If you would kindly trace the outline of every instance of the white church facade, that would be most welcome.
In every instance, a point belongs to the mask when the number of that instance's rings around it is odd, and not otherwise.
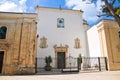
[[[56,60],[52,65],[52,67],[56,67],[59,68],[60,66],[61,59],[63,60],[64,66],[65,67],[67,67],[66,60],[64,59],[70,56],[74,57],[78,57],[80,53],[82,56],[89,57],[89,54],[87,40],[87,36],[86,32],[88,29],[89,28],[88,25],[84,24],[83,18],[82,17],[82,13],[84,13],[80,10],[75,10],[61,9],[40,7],[36,7],[36,12],[38,15],[38,19],[37,17],[38,22],[37,27],[37,32],[38,36],[37,43],[37,57],[40,58],[45,58],[45,57],[50,55],[51,57],[56,59]],[[44,67],[45,66],[45,62],[44,61],[38,64],[40,67]]]
[[[82,58],[81,70],[97,70],[101,71],[102,69],[105,70],[120,70],[120,54],[119,56],[120,50],[120,28],[115,21],[107,20],[103,20],[91,28],[88,26],[82,16],[83,11],[79,10],[73,10],[57,8],[53,8],[39,7],[37,5],[36,9],[36,13],[26,13],[4,12],[0,12],[0,74],[33,74],[40,70],[44,70],[43,69],[46,65],[46,60],[45,62],[46,57],[51,56],[52,58],[52,64],[51,62],[52,69],[60,70],[61,69],[66,68],[71,70],[71,68],[75,69],[79,69],[77,61],[78,56],[81,54]]]

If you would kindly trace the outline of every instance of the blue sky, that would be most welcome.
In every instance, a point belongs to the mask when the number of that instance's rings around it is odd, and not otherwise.
[[[88,24],[91,26],[92,26],[97,23],[100,19],[105,18],[107,17],[103,17],[99,18],[96,16],[98,13],[98,12],[102,12],[100,10],[101,5],[105,4],[100,0],[97,0],[97,1],[96,5],[92,4],[85,4],[90,2],[88,0],[85,2],[84,2],[81,0],[0,0],[0,11],[11,12],[22,12],[33,13],[35,12],[34,7],[37,5],[44,7],[50,7],[59,8],[60,4],[62,8],[69,9],[80,10],[80,9],[84,11],[83,16],[84,19],[87,20]]]
[[[62,7],[63,8],[69,8],[65,5],[65,3],[66,5],[65,0],[31,0],[29,1],[27,0],[26,5],[30,7],[26,10],[29,12],[34,12],[34,6],[38,5],[44,7],[48,7],[59,8],[60,4]],[[32,6],[33,8],[32,9],[28,9]]]

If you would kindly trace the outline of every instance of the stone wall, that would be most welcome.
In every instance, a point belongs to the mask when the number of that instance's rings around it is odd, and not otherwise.
[[[36,45],[37,39],[36,34],[37,30],[36,21],[36,14],[31,14],[15,13],[0,13],[0,27],[2,26],[6,26],[7,28],[7,30],[6,39],[2,39],[2,41],[0,38],[0,51],[4,51],[4,57],[2,70],[2,74],[25,74],[23,73],[33,74],[35,71],[35,65],[36,51],[36,47],[37,43]]]
[[[101,47],[101,52],[103,57],[107,57],[108,61],[108,66],[109,70],[120,70],[120,50],[119,45],[120,47],[120,42],[119,33],[118,32],[120,31],[120,27],[118,26],[116,22],[108,20],[104,20],[102,21],[97,25],[98,27],[99,36]]]

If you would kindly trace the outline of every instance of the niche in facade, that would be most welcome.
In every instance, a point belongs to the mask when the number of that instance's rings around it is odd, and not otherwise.
[[[75,49],[79,49],[80,47],[80,40],[81,39],[77,38],[74,40],[75,44],[74,42],[74,47]]]
[[[43,37],[41,38],[40,39],[40,43],[39,47],[42,48],[47,48],[48,47],[47,42],[47,38]]]

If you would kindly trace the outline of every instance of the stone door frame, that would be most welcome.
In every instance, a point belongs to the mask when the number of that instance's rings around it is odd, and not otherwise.
[[[58,59],[57,54],[59,52],[64,52],[65,54],[65,59],[68,53],[68,46],[67,45],[65,46],[60,45],[62,46],[57,46],[57,44],[54,48],[55,54],[55,66],[57,69],[57,57]],[[67,62],[66,58],[65,60],[65,64]],[[65,65],[65,67],[66,67],[66,66]]]

